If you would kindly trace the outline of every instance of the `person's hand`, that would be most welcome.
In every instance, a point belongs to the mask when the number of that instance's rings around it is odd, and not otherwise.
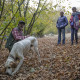
[[[60,25],[60,28],[65,27],[62,25]]]
[[[30,37],[30,35],[27,35],[27,37]]]
[[[59,26],[58,29],[61,29]]]
[[[72,22],[69,24],[72,26],[75,24]]]

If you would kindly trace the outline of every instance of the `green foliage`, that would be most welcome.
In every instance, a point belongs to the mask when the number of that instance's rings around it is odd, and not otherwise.
[[[43,0],[41,0],[40,6],[39,7],[38,12],[40,12],[40,16],[39,14],[38,16],[39,13],[37,13],[37,17],[36,15],[35,21],[36,20],[33,26],[31,34],[35,34],[39,36],[46,34],[52,33],[55,34],[57,33],[56,22],[59,16],[59,14],[60,12],[55,10],[58,5],[57,3],[53,8],[52,2],[49,3],[44,5],[44,6],[41,12],[40,11],[43,5],[45,1]],[[25,26],[27,31],[28,27],[28,26],[30,23],[34,13],[36,11],[36,7],[33,7],[29,5],[28,8],[26,15],[26,17],[24,17],[24,13],[25,7],[26,1],[24,5],[23,3],[20,7],[21,13],[21,17],[19,14],[19,9],[15,16],[13,20],[10,24],[6,30],[6,35],[8,36],[10,32],[12,29],[12,28],[17,27],[19,21],[21,20],[25,21],[26,25],[27,26]],[[13,0],[12,3],[13,1],[13,6],[9,0],[6,0],[3,13],[2,18],[0,20],[0,34],[2,31],[10,21],[14,15],[16,11],[18,8],[18,0]],[[32,0],[34,5],[38,6],[36,5],[38,5],[38,0],[37,2],[33,0]],[[19,0],[19,3],[22,3],[20,2],[24,0]],[[69,14],[69,10],[68,12],[65,14]],[[2,9],[3,8],[0,8],[0,12]],[[65,6],[61,7],[64,8],[65,8]]]

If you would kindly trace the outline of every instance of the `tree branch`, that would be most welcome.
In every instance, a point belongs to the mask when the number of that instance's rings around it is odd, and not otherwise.
[[[14,18],[19,9],[20,8],[18,8],[10,21],[5,27],[4,30],[0,33],[0,37],[3,33],[7,28],[10,24]],[[20,7],[22,5],[25,0],[24,0],[20,3]]]
[[[19,0],[18,0],[18,4],[19,12],[20,18],[21,16],[21,11],[20,7]]]
[[[39,10],[40,2],[42,0],[39,0],[38,6],[35,12],[34,13],[30,23],[28,27],[27,34],[30,34],[32,28],[35,21],[35,18],[37,14],[38,8]]]
[[[3,0],[3,4],[2,9],[0,16],[0,20],[1,19],[4,8],[5,0]]]
[[[28,0],[26,6],[24,10],[24,13],[25,23],[27,23],[26,14],[28,9],[29,1],[31,0]],[[24,36],[26,34],[26,30],[24,26]]]
[[[37,13],[38,15],[37,19],[38,18],[43,8],[47,1],[48,0],[45,0],[45,1],[40,11],[39,10],[39,14],[38,14],[38,10],[40,5],[40,0],[39,1],[39,3],[37,9],[33,15],[33,16],[30,23],[28,27],[27,34],[30,34],[32,28],[34,23],[35,23],[36,19],[35,20]]]

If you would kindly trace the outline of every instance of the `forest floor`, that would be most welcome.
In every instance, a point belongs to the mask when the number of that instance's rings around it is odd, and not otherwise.
[[[70,37],[70,36],[66,38],[66,44],[64,45],[60,44],[62,45],[57,45],[57,36],[52,36],[54,37],[46,37],[40,38],[38,39],[39,45],[39,50],[41,59],[41,63],[39,63],[37,54],[33,51],[33,52],[31,51],[27,53],[26,54],[23,65],[21,67],[19,71],[13,76],[9,76],[5,74],[4,65],[6,61],[9,54],[8,50],[4,48],[3,47],[0,51],[0,80],[80,80],[80,39],[79,42],[76,46],[75,42],[74,41],[74,45],[71,46]]]

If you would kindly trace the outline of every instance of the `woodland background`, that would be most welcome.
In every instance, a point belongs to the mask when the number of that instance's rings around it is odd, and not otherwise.
[[[57,36],[54,35],[57,34],[56,22],[59,16],[60,16],[60,12],[61,10],[64,11],[65,15],[68,19],[69,21],[71,14],[71,12],[69,11],[72,7],[68,3],[69,6],[66,11],[66,5],[64,6],[60,4],[66,1],[66,0],[29,0],[0,0],[0,80],[80,80],[80,35],[79,38],[79,43],[76,45],[71,46],[70,35],[70,27],[69,23],[68,26],[66,28],[66,44],[57,46]],[[39,49],[41,60],[41,65],[38,61],[38,58],[35,52],[32,51],[28,52],[25,58],[23,65],[22,65],[20,70],[13,76],[9,76],[5,74],[5,72],[4,65],[9,54],[9,52],[6,48],[5,50],[5,43],[11,31],[14,27],[17,27],[18,23],[21,20],[25,21],[26,24],[24,28],[24,35],[28,35],[28,34],[36,36],[38,40],[39,44]],[[56,3],[54,6],[52,2],[56,1]],[[80,8],[77,9],[80,11]]]
[[[36,0],[38,1],[34,0],[0,0],[0,37],[1,41],[0,45],[2,45],[3,40],[9,36],[9,34],[14,27],[17,27],[19,21],[21,20],[25,21],[26,24],[24,30],[24,35],[31,34],[29,35],[34,35],[38,37],[42,37],[43,35],[52,34],[57,34],[56,22],[59,16],[59,14],[61,10],[64,11],[65,15],[65,17],[66,15],[69,21],[71,14],[68,9],[71,9],[70,3],[69,5],[68,3],[69,7],[68,7],[66,12],[66,8],[65,10],[66,6],[63,6],[60,4],[66,0],[53,0],[57,2],[55,3],[57,4],[53,5],[52,0],[48,1],[50,0]],[[69,24],[66,28],[66,32],[70,32],[70,26]],[[57,9],[58,8],[60,9]]]

